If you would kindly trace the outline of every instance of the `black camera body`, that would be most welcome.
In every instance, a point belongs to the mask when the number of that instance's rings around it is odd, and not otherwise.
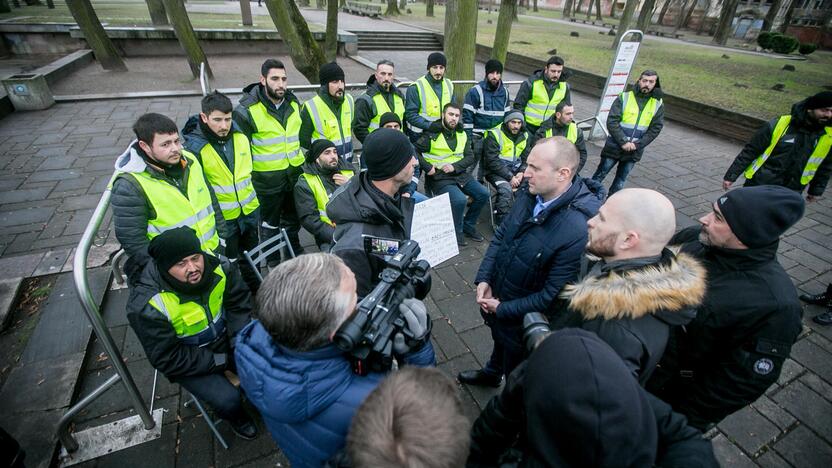
[[[399,310],[399,306],[405,299],[412,298],[423,299],[429,293],[431,285],[428,261],[416,260],[420,252],[420,248],[417,242],[408,240],[401,245],[397,253],[390,258],[380,276],[382,281],[358,304],[355,313],[339,327],[333,339],[336,345],[343,351],[349,354],[353,362],[353,369],[356,374],[365,375],[371,372],[386,372],[392,367],[393,353],[393,339],[397,333],[402,333],[408,345],[413,346],[419,343],[407,328],[406,323]],[[431,323],[429,319],[427,323],[429,330]]]

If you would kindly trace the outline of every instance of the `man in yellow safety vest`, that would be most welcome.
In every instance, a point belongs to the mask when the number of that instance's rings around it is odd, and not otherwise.
[[[524,127],[524,117],[521,111],[513,110],[505,114],[503,123],[485,132],[485,136],[483,140],[483,165],[485,169],[485,179],[496,189],[496,196],[493,204],[495,228],[501,224],[503,219],[509,212],[513,204],[513,193],[522,183],[528,155],[533,145],[529,143],[530,136]]]
[[[319,77],[320,87],[315,96],[305,102],[301,111],[301,118],[300,141],[301,147],[308,151],[315,140],[326,139],[334,142],[339,157],[351,163],[353,154],[352,129],[352,124],[354,112],[354,99],[350,94],[345,92],[345,75],[343,70],[335,61],[322,66],[319,71]]]
[[[380,122],[380,117],[389,112],[393,112],[401,122],[404,117],[404,96],[395,83],[395,74],[394,62],[387,60],[380,60],[377,65],[375,73],[368,78],[366,92],[357,98],[355,102],[355,112],[352,124],[352,130],[355,137],[363,143],[364,139],[375,130],[381,127]],[[361,166],[366,167],[363,162]]]
[[[571,103],[570,85],[565,81],[569,74],[564,70],[564,60],[558,56],[552,56],[548,60],[544,69],[536,71],[521,86],[514,100],[514,108],[524,112],[527,129],[533,135],[544,122],[555,113],[557,104],[563,101]]]
[[[453,100],[454,86],[450,79],[445,78],[447,62],[445,55],[439,52],[435,52],[428,55],[427,66],[428,73],[418,79],[408,87],[406,95],[405,110],[405,121],[407,122],[411,141],[415,143],[424,131],[428,129],[433,122],[441,120],[444,106]]]
[[[294,196],[296,207],[302,226],[312,234],[319,249],[323,252],[329,252],[332,243],[335,226],[326,213],[326,206],[333,192],[340,186],[344,185],[354,174],[352,166],[338,156],[334,143],[325,139],[321,139],[312,143],[303,168],[303,173],[299,178],[294,188]]]
[[[586,163],[587,155],[585,140],[582,132],[574,121],[574,106],[562,100],[556,107],[556,111],[554,115],[543,123],[534,136],[534,141],[530,143],[532,147],[539,140],[555,136],[562,136],[566,138],[576,146],[579,152],[580,158],[580,162],[576,173],[579,173]]]
[[[812,202],[823,194],[832,171],[832,158],[829,157],[832,146],[832,91],[823,91],[793,105],[791,113],[773,119],[757,131],[750,141],[735,159],[723,178],[723,187],[726,191],[741,173],[746,177],[745,186],[768,185],[779,185],[801,192],[808,186],[807,201]]]

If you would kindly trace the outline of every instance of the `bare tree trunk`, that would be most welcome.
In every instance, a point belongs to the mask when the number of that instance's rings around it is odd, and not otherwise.
[[[318,83],[318,72],[321,66],[326,62],[324,53],[309,30],[307,22],[301,14],[294,0],[265,0],[268,11],[282,39],[288,45],[293,64],[307,79],[311,83]]]
[[[565,18],[569,18],[573,15],[571,15],[571,11],[573,6],[573,0],[565,0],[563,6],[563,17]]]
[[[334,61],[337,55],[338,17],[338,0],[329,0],[327,4],[327,14],[325,38],[324,52],[327,61]]]
[[[627,0],[623,11],[612,47],[615,50],[625,31],[628,30],[631,24],[634,11],[638,0]]]
[[[476,38],[478,9],[476,1],[454,0],[448,0],[446,4],[445,53],[447,57],[448,64],[446,76],[452,80],[473,80],[476,49],[476,41],[472,38]],[[470,86],[455,86],[455,100],[461,104],[465,94]]]
[[[426,3],[426,16],[431,17],[435,16],[434,15],[434,0],[427,0]]]
[[[692,0],[691,5],[684,17],[683,23],[681,25],[687,28],[689,24],[693,14],[698,2],[698,0]]]
[[[697,27],[697,35],[701,34],[704,28],[707,17],[707,14],[710,9],[711,1],[713,0],[708,0],[701,18],[699,23]]]
[[[686,16],[687,16],[686,11],[687,4],[688,0],[680,0],[681,2],[679,11],[675,20],[674,25],[673,34],[676,34],[681,27]],[[695,4],[696,0],[693,0]]]
[[[387,9],[384,14],[387,16],[399,16],[401,13],[399,9],[398,2],[397,0],[387,0]]]
[[[591,15],[592,5],[593,7],[594,0],[587,0],[586,10],[585,15],[586,15],[586,19],[589,19]]]
[[[405,11],[407,7],[407,0],[400,0],[399,7],[400,13]]]
[[[787,29],[791,22],[793,14],[793,11],[797,5],[798,0],[791,0],[791,1],[785,13],[782,23],[778,29],[778,32],[785,34]]]
[[[604,21],[603,20],[601,9],[601,0],[595,0],[594,3],[596,7],[596,20],[600,21]]]
[[[616,0],[611,0],[610,5],[610,12],[609,16],[614,19],[616,18]]]
[[[779,11],[782,4],[782,0],[773,0],[773,1],[766,15],[760,32],[767,32],[771,30],[774,21]]]
[[[245,26],[253,26],[253,21],[250,2],[249,0],[239,0],[241,11],[242,24]]]
[[[155,26],[164,26],[169,24],[163,1],[161,0],[146,0],[152,24]]]
[[[713,38],[713,42],[721,45],[725,45],[730,34],[733,20],[735,16],[739,0],[724,0],[718,24]]]
[[[494,42],[492,52],[492,57],[505,64],[510,39],[511,27],[513,18],[516,13],[517,4],[517,0],[502,0],[501,2]]]
[[[324,9],[326,6],[326,0],[316,0],[316,8],[319,9]]]
[[[638,29],[644,32],[649,28],[651,22],[653,11],[655,4],[656,0],[645,0],[639,13],[637,21],[637,29]]]
[[[204,62],[206,71],[209,77],[213,78],[213,74],[208,62],[207,58],[196,36],[182,0],[163,0],[167,13],[172,24],[179,43],[186,55],[190,69],[194,78],[198,78],[200,74],[200,64]]]
[[[110,38],[107,35],[89,0],[66,0],[67,6],[76,22],[79,26],[87,43],[94,52],[95,57],[104,69],[114,71],[127,71],[127,68]]]
[[[8,0],[0,0],[0,13],[7,13],[11,12],[11,7],[9,4]]]
[[[538,0],[534,0],[533,3],[533,10],[534,12],[538,12],[539,11],[538,6]]]
[[[662,10],[661,8],[657,22],[658,26],[662,26],[664,22],[665,16],[668,10],[670,5],[672,4],[674,0],[665,0],[664,4],[662,6]]]

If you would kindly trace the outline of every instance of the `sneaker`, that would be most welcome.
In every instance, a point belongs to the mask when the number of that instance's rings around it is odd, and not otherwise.
[[[469,238],[475,242],[482,242],[484,241],[484,237],[478,232],[474,229],[475,230],[466,231],[464,232],[464,236]]]
[[[486,386],[496,388],[500,386],[502,380],[502,376],[496,376],[488,374],[481,369],[479,370],[469,370],[460,372],[457,377],[457,380],[461,383],[478,386]]]
[[[247,417],[237,421],[229,421],[232,431],[240,438],[246,440],[254,440],[258,435],[258,430],[254,421]]]
[[[827,310],[827,311],[816,316],[812,320],[817,324],[825,326],[832,325],[832,308]]]
[[[830,299],[825,292],[824,293],[812,295],[808,294],[801,294],[800,299],[805,302],[810,304],[821,305],[826,305],[830,303]]]

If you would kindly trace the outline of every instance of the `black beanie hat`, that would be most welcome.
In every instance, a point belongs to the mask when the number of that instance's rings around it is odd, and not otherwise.
[[[435,65],[441,65],[447,67],[447,60],[444,54],[440,52],[435,52],[428,55],[427,65],[427,69],[429,69]]]
[[[331,147],[335,147],[335,145],[332,141],[325,139],[318,139],[311,143],[310,148],[306,155],[306,162],[312,163],[317,159],[324,150]]]
[[[380,116],[379,127],[383,127],[385,124],[389,123],[394,122],[398,123],[401,128],[402,124],[401,120],[397,114],[393,112],[386,112]]]
[[[197,253],[202,253],[200,242],[193,229],[187,226],[183,226],[172,229],[166,231],[152,239],[149,244],[148,251],[149,255],[153,258],[158,268],[162,272],[166,272],[175,264],[184,258]]]
[[[717,206],[731,229],[738,239],[749,248],[760,248],[774,243],[784,233],[802,217],[805,209],[805,203],[800,193],[780,186],[762,185],[763,186],[744,187],[729,191],[717,200]]]
[[[832,107],[832,91],[824,91],[816,94],[806,99],[805,108],[808,110],[812,110],[821,108]]]
[[[319,82],[321,85],[325,85],[333,81],[345,80],[345,75],[343,69],[335,62],[331,62],[323,65],[319,70]]]
[[[502,63],[498,60],[494,59],[491,59],[486,62],[485,67],[485,72],[487,76],[489,73],[496,72],[503,73],[503,67]]]
[[[368,175],[371,180],[383,180],[391,178],[402,170],[412,159],[414,150],[407,136],[401,131],[385,128],[381,128],[371,133],[365,140],[362,152],[362,156],[366,162]]]

